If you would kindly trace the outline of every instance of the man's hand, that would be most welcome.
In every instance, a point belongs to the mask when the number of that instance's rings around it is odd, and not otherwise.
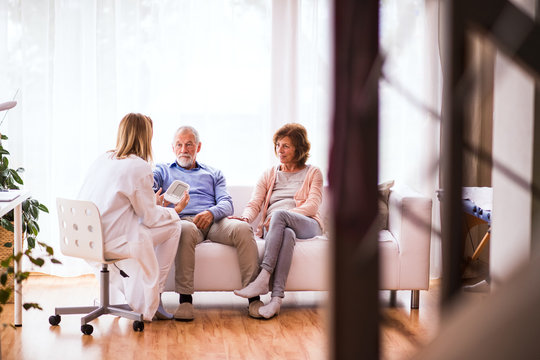
[[[194,217],[193,222],[197,227],[197,228],[201,230],[205,229],[210,226],[214,219],[213,215],[210,211],[206,210],[198,214]]]
[[[179,214],[187,205],[190,199],[190,197],[188,192],[187,189],[184,193],[183,197],[181,198],[180,202],[177,203],[174,208],[177,213]]]

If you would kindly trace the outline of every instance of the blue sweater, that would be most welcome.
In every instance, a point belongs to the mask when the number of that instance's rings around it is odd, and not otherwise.
[[[185,209],[180,213],[180,217],[187,216],[193,216],[203,211],[208,210],[214,215],[214,222],[228,216],[232,215],[234,211],[231,197],[227,191],[225,178],[220,170],[199,163],[191,170],[184,169],[175,162],[168,164],[158,164],[153,172],[154,176],[154,183],[153,188],[156,193],[161,186],[163,194],[174,180],[180,180],[190,185],[189,194],[191,199]]]

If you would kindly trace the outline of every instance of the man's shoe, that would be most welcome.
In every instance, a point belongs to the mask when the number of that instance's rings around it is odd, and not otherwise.
[[[194,313],[193,304],[188,302],[183,302],[185,303],[180,303],[174,315],[175,320],[182,321],[192,321],[194,318]]]
[[[264,303],[260,300],[256,300],[249,303],[248,313],[250,317],[259,319],[263,317],[259,314],[259,310],[261,306],[264,306]]]

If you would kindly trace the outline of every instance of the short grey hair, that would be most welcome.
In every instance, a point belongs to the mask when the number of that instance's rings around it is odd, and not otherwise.
[[[174,135],[173,140],[173,144],[177,135],[185,131],[190,131],[195,137],[196,144],[198,144],[200,141],[199,133],[198,132],[194,127],[190,126],[182,126],[178,128]]]

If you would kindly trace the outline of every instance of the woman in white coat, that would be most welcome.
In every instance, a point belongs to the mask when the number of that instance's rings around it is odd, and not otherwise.
[[[110,268],[111,294],[112,301],[124,301],[114,297],[123,294],[127,303],[134,311],[142,313],[145,321],[156,319],[172,319],[172,315],[166,312],[162,306],[160,296],[164,289],[166,279],[175,257],[180,236],[181,226],[178,214],[188,204],[189,196],[186,192],[183,198],[174,208],[160,206],[164,200],[160,190],[156,195],[152,190],[153,176],[151,165],[152,157],[151,142],[153,134],[151,119],[145,115],[130,113],[121,120],[118,131],[116,148],[101,155],[92,165],[80,191],[79,198],[94,202],[100,211],[103,229],[105,258],[126,258]],[[121,277],[119,269],[127,273],[128,277]]]

